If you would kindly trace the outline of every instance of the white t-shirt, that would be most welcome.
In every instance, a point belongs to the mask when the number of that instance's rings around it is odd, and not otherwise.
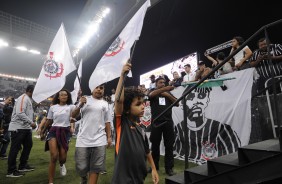
[[[104,100],[103,99],[99,100],[92,97],[93,96],[88,96],[87,99],[87,103],[85,104],[81,110],[82,114],[82,116],[79,131],[77,136],[76,147],[95,147],[107,145],[107,138],[105,130],[105,125],[108,121],[110,123],[112,120],[111,114],[108,103]]]
[[[151,89],[155,89],[156,87],[156,83],[154,82],[155,83],[150,83],[149,86],[150,91]]]
[[[235,55],[233,57],[235,61],[235,65],[239,63],[242,58],[244,58],[244,50],[245,50],[250,47],[246,46]]]
[[[191,72],[188,74],[187,72],[186,74],[183,78],[183,82],[188,82],[196,80],[195,79],[195,73]]]
[[[70,122],[71,112],[75,107],[75,105],[61,105],[57,104],[52,106],[51,106],[48,113],[47,118],[48,119],[52,119],[53,121],[53,122],[52,126],[67,127],[71,126],[70,125]]]

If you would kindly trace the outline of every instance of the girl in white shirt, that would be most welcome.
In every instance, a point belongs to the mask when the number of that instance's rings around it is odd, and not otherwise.
[[[46,125],[42,131],[41,135],[45,132],[46,128],[50,125],[52,125],[49,131],[46,139],[47,147],[45,151],[49,150],[50,152],[49,175],[48,173],[49,183],[50,184],[54,183],[54,178],[57,159],[59,158],[60,168],[60,175],[65,176],[67,172],[65,165],[66,159],[67,157],[68,145],[71,135],[74,131],[73,124],[70,123],[71,112],[75,107],[72,103],[71,93],[67,90],[63,89],[56,93],[53,99],[53,106],[50,107],[47,117]]]

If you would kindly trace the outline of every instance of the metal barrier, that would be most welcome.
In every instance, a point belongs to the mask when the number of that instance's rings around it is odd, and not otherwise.
[[[267,90],[266,91],[267,102],[269,110],[270,118],[273,131],[273,135],[275,139],[277,137],[275,129],[275,126],[278,126],[274,124],[274,121],[272,109],[270,99],[269,89],[268,87],[269,85],[269,80],[270,82],[272,78],[270,78],[266,80],[265,84],[265,88],[268,88]],[[275,79],[281,80],[282,79],[282,75],[278,76],[275,76],[274,79],[277,80]],[[282,91],[282,82],[280,81],[279,83],[280,89],[280,94]]]

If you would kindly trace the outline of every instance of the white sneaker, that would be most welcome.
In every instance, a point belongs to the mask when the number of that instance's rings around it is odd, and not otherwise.
[[[62,176],[66,176],[67,172],[67,170],[65,166],[65,165],[64,163],[61,167],[60,165],[60,175]]]

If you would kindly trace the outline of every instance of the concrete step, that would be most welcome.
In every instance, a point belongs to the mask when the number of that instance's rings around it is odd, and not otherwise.
[[[239,167],[239,164],[238,153],[237,152],[230,154],[226,155],[213,159],[207,161],[208,171],[208,176],[216,175],[217,174],[231,170]]]
[[[264,158],[281,153],[278,139],[270,139],[268,140],[244,146],[238,149],[239,166],[240,165],[242,165],[257,161]]]
[[[208,178],[208,169],[207,164],[205,164],[191,168],[185,170],[184,172],[185,184],[191,183],[197,181],[207,178]]]

